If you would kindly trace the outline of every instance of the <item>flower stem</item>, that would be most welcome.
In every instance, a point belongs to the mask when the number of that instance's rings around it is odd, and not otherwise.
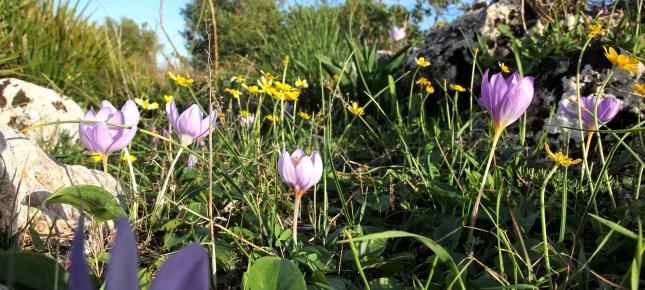
[[[108,178],[108,155],[106,154],[101,154],[101,158],[103,166],[104,176],[104,182],[103,187],[105,187],[107,186]]]
[[[169,180],[173,173],[177,162],[178,162],[180,156],[184,149],[180,147],[177,152],[175,157],[170,166],[163,184],[161,190],[158,195],[153,209],[153,216],[154,216],[159,213],[158,212],[160,209],[160,205],[161,207],[164,197],[164,196],[167,190]]]
[[[545,193],[546,187],[549,181],[558,168],[558,164],[554,165],[545,178],[540,191],[540,215],[542,231],[542,241],[544,249],[544,256],[546,264],[547,276],[549,280],[549,284],[551,289],[553,288],[552,280],[549,276],[551,272],[551,269],[549,257],[549,253],[547,237],[546,221],[545,204]]]
[[[485,170],[482,178],[482,182],[479,189],[471,215],[470,219],[470,223],[467,241],[472,242],[476,220],[479,209],[480,204],[487,178],[494,155],[497,144],[503,130],[496,128],[492,143],[490,152]],[[474,251],[474,245],[470,245],[471,248],[470,253],[472,255]]]
[[[131,214],[131,218],[136,219],[136,217],[138,210],[138,205],[137,198],[139,197],[138,193],[138,189],[132,164],[131,158],[127,147],[124,147],[123,149],[125,157],[126,157],[126,162],[128,166],[130,176],[132,184],[133,196],[134,196],[133,203],[133,208]]]
[[[292,237],[294,248],[297,246],[297,229],[300,206],[301,201],[302,193],[301,193],[297,191],[295,192],[294,207],[294,214],[292,224]]]

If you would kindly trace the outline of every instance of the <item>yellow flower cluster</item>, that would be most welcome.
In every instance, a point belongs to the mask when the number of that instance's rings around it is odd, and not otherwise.
[[[348,106],[348,110],[351,111],[349,112],[356,116],[360,116],[364,115],[364,108],[359,106],[357,102],[352,101],[350,106]]]
[[[311,115],[305,112],[300,111],[298,114],[299,117],[305,120],[309,120],[311,119]]]
[[[135,98],[134,100],[136,104],[140,106],[143,110],[154,110],[159,108],[159,104],[156,102],[151,102],[147,99]]]
[[[274,122],[279,121],[279,116],[271,114],[272,115],[267,115],[266,118],[269,122]]]
[[[235,99],[239,99],[239,98],[242,94],[242,92],[234,89],[228,88],[227,87],[224,91],[228,93]]]
[[[188,77],[184,77],[180,75],[176,75],[169,71],[168,70],[167,75],[178,85],[184,87],[188,87],[194,84],[194,79]]]
[[[416,84],[421,86],[425,86],[425,89],[426,93],[430,94],[434,93],[435,90],[431,83],[427,78],[423,77],[419,79],[418,79],[416,83]]]
[[[589,38],[592,38],[596,36],[601,36],[603,33],[601,24],[592,24],[588,26],[588,30],[587,35]]]
[[[548,143],[545,143],[545,151],[546,151],[549,158],[559,164],[559,165],[567,167],[573,165],[579,164],[582,160],[580,159],[575,159],[570,158],[562,153],[563,152],[558,152],[554,153],[552,152]]]
[[[431,63],[428,61],[423,57],[417,57],[415,60],[417,65],[420,67],[426,67],[430,66]]]

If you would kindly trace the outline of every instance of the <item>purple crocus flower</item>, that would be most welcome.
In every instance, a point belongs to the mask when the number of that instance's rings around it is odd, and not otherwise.
[[[593,130],[599,129],[596,126],[596,122],[594,116],[597,117],[598,123],[601,125],[610,122],[617,114],[619,112],[623,102],[615,97],[606,97],[599,99],[595,96],[588,97],[581,97],[581,118],[588,129]],[[568,108],[561,100],[560,105],[565,114],[573,118],[577,118],[578,116],[577,104],[570,108]],[[598,102],[596,112],[596,102]]]
[[[301,196],[305,192],[314,185],[320,181],[323,170],[322,160],[319,154],[314,150],[310,156],[306,156],[303,150],[297,149],[291,155],[284,149],[278,160],[278,171],[283,181],[290,185],[293,189],[297,197]]]
[[[183,289],[204,290],[210,289],[210,278],[208,257],[203,248],[197,242],[183,248],[168,259],[162,266],[151,283],[150,290],[179,290]],[[140,290],[138,275],[138,262],[135,237],[130,224],[126,218],[121,217],[118,222],[116,239],[110,252],[111,256],[107,266],[106,290]],[[92,286],[88,275],[89,269],[84,255],[83,238],[83,226],[80,222],[72,246],[70,274],[70,290],[86,290],[97,289]]]
[[[194,104],[179,115],[175,102],[173,101],[170,103],[166,104],[166,110],[167,116],[174,130],[180,138],[180,144],[184,146],[190,145],[196,139],[207,135],[209,131],[209,120],[212,120],[212,127],[215,126],[217,119],[217,111],[212,111],[210,115],[203,119],[203,115],[197,104]]]
[[[406,35],[405,27],[399,27],[395,25],[395,26],[392,27],[389,33],[389,36],[390,40],[396,42],[402,40]]]
[[[133,101],[129,100],[125,103],[121,110],[117,110],[109,101],[102,101],[100,110],[97,113],[92,107],[84,116],[83,121],[93,121],[96,123],[85,123],[81,122],[79,125],[79,134],[82,144],[88,149],[99,154],[104,158],[111,153],[125,148],[133,139],[137,131],[136,127],[140,119],[140,115],[136,105]],[[116,124],[131,127],[127,128],[106,125],[106,123]]]
[[[245,126],[251,127],[254,124],[255,116],[254,114],[247,111],[241,111],[238,116],[237,119],[239,123]]]
[[[187,167],[189,170],[193,170],[195,165],[196,165],[198,161],[197,157],[193,154],[190,154],[188,158],[187,165]]]
[[[500,134],[503,129],[514,122],[522,116],[527,109],[531,102],[534,94],[534,85],[532,77],[522,77],[516,72],[506,79],[499,73],[492,76],[489,81],[488,75],[489,71],[487,69],[482,79],[481,92],[481,96],[477,102],[488,111],[492,118],[496,135]]]

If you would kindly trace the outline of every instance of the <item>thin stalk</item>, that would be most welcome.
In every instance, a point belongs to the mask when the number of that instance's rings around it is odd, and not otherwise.
[[[429,276],[424,287],[424,290],[427,290],[429,287],[435,271],[438,260],[439,257],[436,254],[435,257],[433,260],[431,271],[430,270]]]
[[[106,154],[100,154],[101,158],[103,167],[104,177],[104,182],[103,187],[105,187],[107,186],[108,178],[108,155]]]
[[[533,272],[532,263],[525,244],[515,213],[512,209],[509,195],[507,194],[505,199],[511,220],[513,224],[514,231],[517,236],[523,251],[525,262],[528,268],[529,272],[529,276],[528,278],[529,282],[533,281]]]
[[[363,269],[359,260],[358,253],[352,237],[350,233],[346,230],[345,229],[345,234],[347,237],[349,241],[350,248],[351,248],[356,266],[363,281],[366,290],[370,290],[371,289],[368,282],[363,270]]]
[[[547,276],[551,274],[551,267],[549,257],[549,253],[547,237],[546,221],[545,204],[545,193],[546,187],[549,181],[558,168],[558,164],[555,164],[546,176],[544,181],[540,190],[540,215],[542,231],[542,241],[544,249],[544,256],[546,264]],[[548,277],[549,283],[549,288],[553,289],[553,282],[550,277]]]
[[[292,237],[294,248],[297,246],[297,231],[298,219],[300,207],[301,199],[303,194],[296,191],[295,193],[294,206],[294,212],[292,224]]]
[[[123,149],[125,157],[126,157],[126,164],[127,164],[132,184],[133,196],[134,196],[133,201],[133,206],[132,210],[130,214],[132,219],[135,220],[138,212],[138,203],[137,199],[139,198],[137,185],[131,159],[131,156],[127,147],[124,147]]]
[[[184,149],[180,147],[177,152],[175,157],[170,166],[165,179],[164,180],[161,190],[158,195],[154,205],[153,214],[158,214],[159,208],[163,202],[164,196],[167,190],[169,180],[172,175],[174,171],[174,169]]]
[[[607,188],[613,208],[617,207],[616,201],[615,201],[609,178],[609,176],[607,170],[605,170],[603,176],[605,180]],[[603,150],[601,137],[599,133],[597,134],[598,144],[598,150],[601,160],[602,165],[604,166],[606,162],[606,161]]]
[[[470,224],[467,241],[472,242],[476,220],[479,209],[480,204],[487,178],[498,141],[502,133],[503,129],[497,129],[496,127],[490,152],[483,176],[482,180],[473,208],[470,219]],[[474,250],[474,245],[471,245],[471,251],[471,256]]]

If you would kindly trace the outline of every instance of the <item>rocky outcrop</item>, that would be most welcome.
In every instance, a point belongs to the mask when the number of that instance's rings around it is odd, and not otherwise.
[[[71,237],[79,216],[79,212],[71,206],[58,204],[43,206],[43,202],[51,193],[64,186],[80,184],[87,184],[102,186],[116,196],[122,193],[122,189],[116,179],[111,176],[106,179],[102,172],[81,166],[61,164],[52,159],[38,147],[4,123],[0,122],[0,174],[2,185],[0,189],[0,228],[8,229],[10,233],[15,233],[26,227],[30,226],[40,234],[67,237]]]
[[[53,90],[45,88],[14,78],[0,79],[0,121],[16,129],[21,129],[38,123],[68,120],[79,120],[85,115],[80,106],[72,100],[60,95]],[[32,130],[25,133],[25,137],[33,142],[42,140],[51,144],[55,143],[62,134],[69,136],[73,142],[78,138],[78,124],[63,124],[59,125],[48,126]]]

